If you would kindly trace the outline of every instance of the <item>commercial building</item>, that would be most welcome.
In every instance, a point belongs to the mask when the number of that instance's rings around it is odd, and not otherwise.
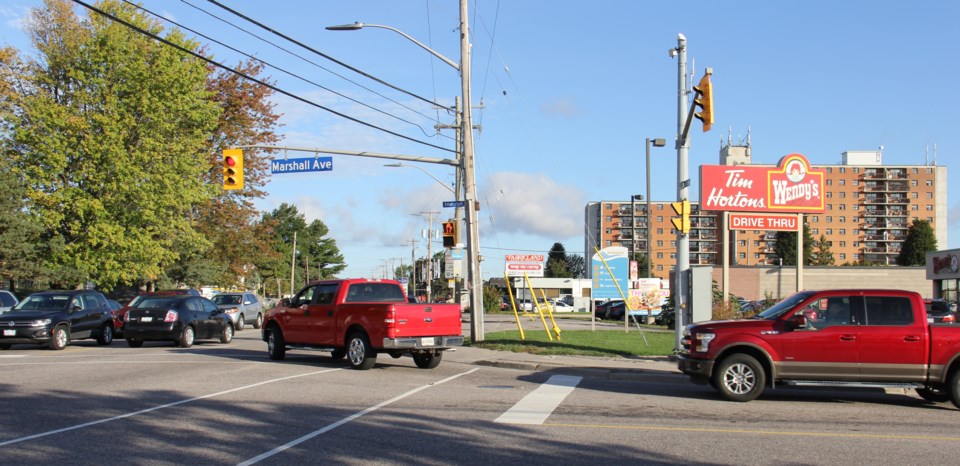
[[[816,164],[816,157],[812,158],[813,169],[824,171],[825,212],[803,216],[815,240],[826,238],[836,265],[894,265],[913,219],[929,220],[940,246],[947,245],[947,167],[929,163],[921,165],[883,165],[881,151],[843,151],[839,164]],[[676,235],[670,219],[676,215],[668,201],[626,200],[590,201],[585,208],[585,248],[588,260],[595,250],[610,246],[621,246],[645,256],[649,242],[652,276],[666,278],[675,265]],[[722,261],[722,212],[700,211],[696,192],[691,195],[690,265],[720,265]],[[775,232],[758,230],[733,230],[730,236],[730,261],[732,265],[778,265],[779,259],[774,252]],[[745,145],[725,144],[720,151],[720,165],[752,164],[749,137]],[[699,176],[693,170],[690,176]]]

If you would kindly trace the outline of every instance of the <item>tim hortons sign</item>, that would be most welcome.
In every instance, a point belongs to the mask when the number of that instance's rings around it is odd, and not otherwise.
[[[789,154],[780,160],[777,167],[764,167],[745,165],[704,165],[700,167],[701,190],[700,201],[701,210],[712,211],[815,213],[825,212],[824,172],[811,170],[810,164],[802,154]]]

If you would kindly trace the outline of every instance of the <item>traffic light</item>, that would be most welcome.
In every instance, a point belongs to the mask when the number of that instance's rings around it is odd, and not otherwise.
[[[450,248],[456,247],[459,241],[459,234],[457,222],[453,220],[449,220],[442,223],[443,231],[443,246]]]
[[[243,167],[243,154],[241,149],[227,149],[223,151],[222,163],[223,167],[223,190],[235,190],[244,188]]]
[[[710,80],[712,73],[712,69],[708,68],[706,73],[700,81],[698,85],[693,88],[697,95],[694,100],[695,105],[702,110],[695,113],[695,117],[703,122],[703,133],[710,130],[714,121],[712,90],[712,84]]]
[[[689,232],[691,226],[689,217],[691,209],[689,201],[685,200],[683,201],[671,203],[674,211],[681,217],[677,218],[672,218],[671,220],[676,230],[680,231],[683,235]]]

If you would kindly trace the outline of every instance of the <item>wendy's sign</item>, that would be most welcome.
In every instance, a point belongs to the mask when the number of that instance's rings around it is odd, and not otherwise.
[[[800,154],[790,154],[783,157],[776,168],[745,165],[704,165],[700,167],[701,190],[700,201],[701,210],[713,211],[818,213],[825,211],[824,171],[812,171],[806,158]]]

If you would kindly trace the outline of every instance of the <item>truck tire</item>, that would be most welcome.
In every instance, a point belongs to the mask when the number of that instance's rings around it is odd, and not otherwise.
[[[180,337],[178,341],[179,346],[185,348],[189,348],[193,345],[195,337],[195,332],[192,326],[187,325],[183,330]]]
[[[376,361],[376,352],[370,346],[369,339],[364,333],[355,331],[348,336],[347,341],[347,355],[352,368],[359,370],[367,370],[373,367]]]
[[[730,401],[745,402],[755,399],[761,394],[765,385],[765,374],[762,366],[754,357],[744,354],[733,354],[720,362],[713,375],[713,384],[723,398]]]
[[[285,350],[286,352],[285,341],[282,332],[276,324],[273,324],[267,331],[268,356],[272,360],[283,360],[285,357]]]
[[[958,408],[960,408],[960,370],[955,370],[950,379],[949,389],[950,393],[950,401]]]
[[[431,369],[435,368],[440,364],[442,357],[442,352],[438,351],[436,352],[430,352],[414,353],[412,356],[417,367],[423,369]]]
[[[109,324],[105,324],[101,329],[100,335],[97,339],[97,343],[100,345],[110,345],[114,338],[113,327]]]
[[[57,351],[62,350],[69,344],[70,338],[66,325],[57,325],[51,333],[51,337],[48,344],[49,349]]]
[[[950,393],[941,386],[934,387],[928,386],[927,387],[915,389],[916,393],[922,398],[930,402],[939,403],[950,401],[951,397]]]
[[[130,338],[126,338],[126,341],[129,347],[134,348],[138,348],[143,346],[143,340]]]

